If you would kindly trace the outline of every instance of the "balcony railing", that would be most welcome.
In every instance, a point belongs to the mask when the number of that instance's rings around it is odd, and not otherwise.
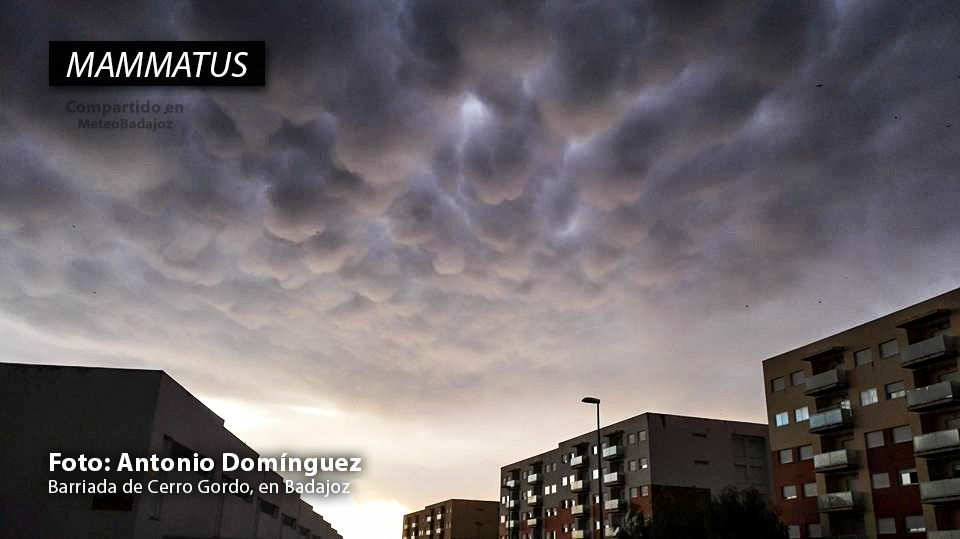
[[[540,474],[534,473],[530,473],[527,477],[527,482],[530,484],[538,484],[541,482],[541,478]]]
[[[814,455],[814,468],[816,472],[824,473],[828,472],[845,470],[857,466],[857,455],[855,451],[847,449],[833,451]]]
[[[927,531],[927,539],[960,539],[960,530],[939,530],[937,531]]]
[[[533,528],[539,526],[540,522],[538,518],[528,518],[526,522],[528,527],[529,527]]]
[[[526,499],[528,505],[538,505],[540,504],[542,500],[540,496],[536,495],[534,495],[527,497],[527,501]]]
[[[848,371],[838,366],[837,368],[814,375],[806,379],[805,386],[805,394],[809,396],[821,395],[836,390],[848,387]]]
[[[947,454],[960,451],[960,429],[948,429],[915,436],[913,440],[914,452],[915,456],[924,457],[929,457]]]
[[[922,503],[934,504],[954,502],[960,499],[960,478],[954,478],[950,479],[944,479],[925,482],[920,482],[920,491]]]
[[[585,463],[585,459],[584,455],[575,455],[570,457],[570,466],[575,468],[583,466]]]
[[[908,390],[906,397],[908,410],[915,411],[925,411],[935,409],[939,407],[957,402],[960,398],[960,383],[949,380],[914,389]]]
[[[623,482],[623,474],[619,472],[604,473],[603,480],[604,485],[610,485],[619,484]]]
[[[827,411],[811,415],[809,419],[809,431],[813,434],[827,432],[853,427],[853,419],[851,410],[844,408],[836,408]]]
[[[859,492],[845,491],[830,493],[818,496],[818,510],[821,512],[850,511],[857,510],[862,508],[862,497]]]
[[[623,501],[618,498],[605,500],[604,507],[605,511],[618,512],[624,510],[625,505]]]
[[[908,368],[915,368],[944,359],[957,357],[960,343],[960,338],[953,336],[939,335],[932,338],[913,344],[908,347],[901,360],[901,366]]]
[[[571,511],[571,515],[576,516],[585,514],[585,506],[582,504],[578,505],[576,505],[572,506]]]
[[[574,539],[584,539],[585,535],[584,534],[584,530],[572,530],[571,534],[571,538]]]
[[[586,484],[584,480],[570,481],[570,490],[574,492],[578,492],[582,491],[586,488]]]
[[[612,445],[603,449],[602,453],[603,459],[609,459],[622,458],[622,450],[620,446],[616,445]]]

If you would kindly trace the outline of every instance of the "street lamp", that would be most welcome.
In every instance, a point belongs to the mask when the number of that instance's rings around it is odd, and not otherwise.
[[[597,461],[597,473],[598,495],[600,515],[599,523],[600,539],[605,538],[604,519],[603,490],[602,477],[602,451],[600,427],[600,399],[593,397],[585,397],[580,400],[583,403],[596,405],[596,415]]]

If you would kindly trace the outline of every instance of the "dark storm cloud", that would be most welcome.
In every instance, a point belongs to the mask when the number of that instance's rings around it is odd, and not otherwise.
[[[600,383],[674,402],[676,398],[641,375],[688,350],[668,324],[709,332],[710,313],[727,320],[787,297],[801,283],[832,283],[827,266],[877,282],[895,282],[931,257],[957,267],[955,206],[960,197],[960,7],[951,2],[539,2],[378,0],[268,3],[242,0],[225,6],[209,2],[102,3],[95,9],[38,2],[18,5],[0,19],[6,74],[0,83],[0,301],[3,318],[90,345],[83,353],[142,359],[183,373],[212,394],[244,393],[266,402],[314,403],[319,396],[390,416],[452,403],[478,409],[515,390],[544,403],[581,381],[585,357],[607,372],[628,373]],[[265,39],[268,50],[268,85],[263,90],[46,88],[46,41],[60,39]],[[62,109],[69,98],[95,102],[148,99],[186,105],[176,130],[164,134],[80,131]],[[215,365],[243,370],[247,378],[209,384]],[[702,361],[675,364],[674,379],[698,379]],[[756,360],[731,352],[729,362]],[[696,403],[711,407],[710,392]]]

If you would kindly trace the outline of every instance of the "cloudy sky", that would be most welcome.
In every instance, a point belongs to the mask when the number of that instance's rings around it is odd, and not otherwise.
[[[585,392],[602,398],[607,421],[651,410],[765,422],[760,360],[960,284],[960,3],[943,2],[644,2],[366,1],[190,3],[174,0],[133,3],[104,0],[90,6],[19,3],[0,17],[0,243],[0,357],[4,361],[163,368],[227,419],[227,426],[262,452],[355,452],[367,458],[366,470],[351,500],[316,505],[348,539],[378,539],[399,531],[402,511],[450,497],[497,498],[498,468],[592,427],[592,411],[577,402]],[[56,39],[266,40],[269,84],[263,89],[59,89],[47,87],[47,41]],[[134,100],[184,104],[171,132],[81,132],[65,103]]]

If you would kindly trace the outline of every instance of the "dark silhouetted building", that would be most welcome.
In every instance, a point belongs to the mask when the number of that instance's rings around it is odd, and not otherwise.
[[[407,514],[403,518],[403,539],[423,538],[438,539],[496,539],[498,532],[497,520],[499,507],[497,501],[487,501],[451,499],[430,505],[419,511]]]

